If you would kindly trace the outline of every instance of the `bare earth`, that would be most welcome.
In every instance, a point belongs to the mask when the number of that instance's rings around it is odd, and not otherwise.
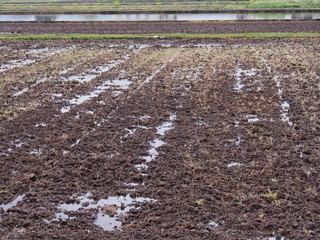
[[[7,33],[32,34],[47,34],[52,33],[57,34],[61,33],[104,34],[139,34],[148,33],[152,34],[169,33],[241,33],[264,32],[288,32],[292,33],[297,32],[305,32],[320,33],[320,21],[235,21],[237,22],[229,21],[224,22],[220,21],[211,21],[209,22],[54,22],[50,23],[34,22],[30,23],[22,22],[0,22],[0,33]]]
[[[237,240],[286,239],[320,239],[320,138],[320,91],[319,87],[320,69],[320,39],[281,40],[241,40],[225,41],[194,40],[172,41],[165,40],[131,41],[0,41],[0,239],[233,239]]]

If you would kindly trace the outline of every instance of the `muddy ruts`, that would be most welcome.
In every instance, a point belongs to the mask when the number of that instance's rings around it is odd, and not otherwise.
[[[1,237],[23,239],[51,238],[92,239],[102,238],[119,239],[172,239],[256,239],[277,237],[281,239],[316,239],[319,234],[318,196],[319,192],[319,87],[319,43],[318,39],[300,40],[284,40],[229,41],[216,42],[205,40],[193,41],[76,42],[1,42],[1,73],[0,172]],[[109,197],[130,194],[131,198],[146,197],[155,201],[137,202],[129,212],[118,217],[122,224],[121,231],[103,231],[96,222],[97,213],[101,211],[112,216],[120,205],[92,208],[84,204],[82,209],[64,212],[70,218],[58,220],[55,215],[63,204],[82,203],[78,198],[88,193],[93,205]],[[160,147],[153,147],[156,139],[162,140]],[[148,166],[140,169],[135,166],[143,163]],[[145,161],[156,150],[151,162]]]

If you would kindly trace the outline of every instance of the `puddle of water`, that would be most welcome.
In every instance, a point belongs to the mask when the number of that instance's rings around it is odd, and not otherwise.
[[[208,226],[213,227],[214,227],[214,228],[219,226],[218,223],[217,223],[214,221],[210,221],[208,224]]]
[[[24,144],[26,143],[24,142],[23,142],[20,140],[16,140],[10,143],[14,144],[17,148],[19,148]]]
[[[241,68],[238,67],[236,71],[235,76],[236,84],[235,82],[234,90],[239,91],[241,91],[244,86],[245,88],[245,86],[242,82],[243,78],[249,76],[253,76],[257,74],[257,69],[253,68],[249,69],[250,70],[245,70]]]
[[[36,58],[38,59],[34,59],[16,60],[12,60],[7,62],[9,63],[1,65],[0,69],[0,73],[14,68],[21,67],[34,63],[47,57],[54,56],[52,55],[58,54],[65,50],[68,50],[73,48],[75,47],[69,47],[71,48],[61,49],[57,49],[53,51],[45,51],[41,53],[39,57]]]
[[[157,150],[157,149],[165,144],[165,142],[161,140],[165,135],[167,131],[171,130],[174,128],[173,125],[173,121],[177,120],[176,119],[176,114],[171,114],[169,118],[169,121],[165,122],[161,125],[156,128],[156,134],[161,136],[159,137],[161,138],[156,138],[150,142],[151,147],[148,151],[149,156],[144,156],[140,158],[145,161],[145,163],[137,164],[134,166],[140,171],[148,168],[147,162],[148,163],[156,159],[159,154],[159,153]]]
[[[282,111],[288,111],[290,107],[289,103],[286,101],[281,104]]]
[[[32,155],[41,155],[42,154],[42,150],[40,149],[34,149],[30,151],[29,154]]]
[[[29,88],[25,88],[13,94],[14,97],[15,95],[15,97],[23,94],[29,90]]]
[[[80,83],[90,82],[92,80],[98,76],[99,75],[88,74],[86,75],[74,75],[67,78],[64,78],[63,81],[76,81]]]
[[[128,89],[131,82],[127,80],[111,80],[107,81],[104,81],[104,84],[100,86],[97,87],[97,89],[85,95],[80,95],[75,98],[68,101],[71,105],[79,105],[84,103],[94,98],[100,96],[98,95],[104,92],[104,91],[113,87],[115,87],[123,89]],[[60,109],[62,110],[59,110],[63,113],[69,112],[71,108],[71,106],[66,106]]]
[[[43,123],[38,123],[34,126],[37,127],[44,127],[48,125],[48,124],[41,122]]]
[[[305,170],[306,173],[308,177],[310,176],[311,172],[310,170]]]
[[[0,210],[1,208],[5,211],[3,212],[6,212],[11,208],[16,206],[19,201],[22,201],[25,196],[25,194],[21,195],[20,195],[15,199],[13,201],[6,204],[1,204],[0,206]]]
[[[140,116],[139,119],[144,120],[151,118],[149,115],[142,115],[144,116]]]
[[[273,78],[275,79],[277,88],[281,89],[280,93],[278,90],[278,94],[281,95],[282,94],[282,90],[281,85],[280,76],[277,75]]]
[[[113,97],[115,97],[120,95],[124,92],[120,91],[113,91],[112,94]]]
[[[64,106],[66,107],[62,107],[60,110],[61,113],[66,113],[70,111],[71,107],[69,106]]]
[[[100,75],[104,72],[108,72],[108,71],[116,66],[121,62],[124,61],[121,59],[119,60],[113,61],[109,64],[105,66],[99,66],[86,70],[86,74],[78,75],[73,75],[63,79],[65,81],[76,81],[80,83],[90,82],[91,81]],[[62,70],[61,73],[64,74],[71,70],[73,68],[69,68]]]
[[[203,67],[198,67],[192,70],[190,68],[190,71],[192,71],[191,74],[187,75],[185,78],[191,81],[196,81],[200,79],[201,69],[202,71]],[[188,85],[184,85],[184,89],[186,90],[190,90],[192,88],[191,86],[187,84]]]
[[[125,196],[121,196],[109,197],[106,199],[100,199],[99,201],[95,201],[91,199],[92,195],[91,193],[87,193],[86,195],[75,198],[80,201],[79,202],[79,203],[62,204],[58,206],[58,209],[65,211],[78,211],[81,209],[97,209],[106,206],[110,206],[114,205],[116,206],[127,205],[125,206],[131,205],[138,202],[150,201],[154,201],[152,199],[146,198],[131,198],[129,194]]]
[[[64,95],[62,94],[53,94],[55,93],[51,94],[51,96],[56,97],[62,97]]]
[[[116,229],[120,229],[122,222],[113,217],[111,217],[108,215],[101,212],[100,211],[97,215],[97,217],[94,223],[99,226],[105,231],[112,231]]]
[[[290,108],[290,106],[288,102],[286,101],[284,101],[281,105],[281,117],[282,121],[288,123],[289,126],[292,126],[293,123],[291,122],[289,117],[288,116],[288,112]]]
[[[283,101],[281,104],[281,108],[280,112],[281,118],[282,121],[288,123],[289,126],[293,125],[292,124],[289,117],[288,118],[288,113],[290,106],[288,102],[287,101]],[[281,87],[281,83],[280,76],[276,76],[275,78],[277,89],[278,87],[277,93],[280,100],[283,100],[283,89]],[[285,75],[284,77],[286,77]]]
[[[1,65],[0,72],[0,73],[5,71],[8,70],[18,67],[27,66],[25,65],[31,64],[35,62],[36,62],[36,60],[27,59],[23,60],[12,60],[7,62],[9,63]]]
[[[75,143],[71,145],[71,149],[72,148],[80,143],[81,139],[77,139]]]
[[[32,49],[27,52],[27,54],[41,54],[50,50],[46,47],[47,48]]]
[[[151,129],[151,127],[148,127],[144,125],[138,125],[135,127],[143,129]]]
[[[252,114],[248,114],[244,116],[248,119],[246,120],[250,123],[253,123],[259,121],[265,121],[274,122],[274,119],[272,118],[258,118],[257,115]],[[239,127],[239,123],[238,121],[236,125],[235,123],[235,127]]]
[[[131,135],[134,135],[137,129],[131,129],[125,128],[125,129],[128,133],[123,136],[126,137],[127,137]]]
[[[3,150],[5,151],[0,152],[0,156],[8,156],[10,155],[8,154],[13,152],[13,149],[12,148],[8,148],[8,149]]]
[[[85,113],[92,115],[94,115],[94,111],[88,110],[86,110]]]
[[[239,136],[235,139],[235,143],[238,147],[240,145],[241,141],[241,137]]]
[[[118,156],[121,154],[117,152],[115,153],[111,153],[106,156],[109,158],[115,158],[113,157]]]
[[[115,87],[121,89],[128,89],[129,87],[132,83],[132,82],[127,79],[121,79],[117,80],[111,80],[107,82],[105,82],[105,85],[97,88],[100,89],[100,88],[104,90],[105,89],[107,89],[111,87]]]
[[[100,73],[109,71],[111,69],[116,66],[118,61],[111,61],[111,63],[105,66],[98,66],[93,69],[90,70],[90,72],[98,74],[100,74]]]
[[[142,171],[147,169],[148,167],[149,166],[145,163],[141,163],[139,164],[135,164],[135,168],[141,172]]]
[[[156,159],[156,158],[159,154],[157,150],[156,149],[164,145],[166,143],[161,140],[156,138],[157,139],[155,139],[151,142],[150,143],[151,147],[148,151],[149,155],[147,156],[142,157],[142,159],[146,161],[146,162],[150,162]]]
[[[50,79],[51,78],[45,78],[37,80],[34,84],[30,85],[30,87],[25,88],[13,94],[15,95],[12,96],[18,96],[23,94],[29,90],[29,89],[34,87],[40,84],[41,83],[42,83]]]
[[[75,217],[70,217],[66,214],[62,212],[57,213],[55,215],[55,219],[54,217],[53,221],[57,221],[61,220],[64,221],[70,219],[70,220],[75,219],[77,218]]]
[[[69,153],[70,153],[70,151],[64,150],[62,151],[63,155],[65,155]]]
[[[227,163],[227,167],[231,168],[229,167],[239,166],[243,166],[244,164],[236,162],[233,162],[228,164]]]
[[[20,21],[24,22],[41,21],[50,21],[54,22],[59,21],[203,21],[224,20],[222,21],[230,20],[234,21],[235,20],[287,20],[294,19],[305,20],[320,19],[320,14],[317,12],[300,12],[296,13],[276,12],[272,12],[270,13],[175,13],[177,14],[170,13],[166,14],[164,13],[160,14],[140,13],[108,14],[62,14],[46,15],[22,14],[14,15],[10,14],[2,15],[0,21]]]
[[[74,68],[71,67],[69,68],[67,68],[60,71],[60,75],[63,75],[67,73]]]
[[[248,121],[249,122],[251,123],[259,121],[259,118],[249,118]]]
[[[256,122],[260,120],[256,115],[252,114],[248,114],[247,116],[246,114],[246,117],[249,123],[250,122],[251,123]]]
[[[303,152],[300,152],[299,157],[299,158],[303,159],[301,158],[305,158],[303,157],[305,156]]]
[[[81,95],[76,98],[69,100],[69,103],[74,105],[78,105],[83,104],[83,103],[88,101],[95,97],[97,97],[100,93],[104,92],[101,90],[95,90],[95,91],[88,93],[90,94],[85,95]]]
[[[141,158],[147,162],[153,161],[159,154],[157,150],[157,149],[165,144],[165,142],[158,138],[155,138],[154,140],[150,142],[151,147],[148,151],[149,155],[143,157]],[[176,116],[175,114],[171,114],[169,118],[170,121],[164,123],[156,128],[156,134],[157,134],[163,137],[167,131],[168,131],[174,128],[173,126],[173,122],[176,118]]]
[[[223,45],[220,43],[213,43],[207,44],[203,43],[199,43],[192,46],[198,47],[207,48],[210,49],[208,50],[215,48],[221,48]]]
[[[151,76],[147,77],[143,83],[140,85],[142,86],[147,83],[149,83],[153,78],[154,80],[154,77],[168,64],[165,64],[162,66],[154,72],[153,72]]]
[[[78,105],[88,101],[98,96],[102,93],[111,88],[124,89],[128,89],[132,82],[127,79],[118,79],[116,80],[104,80],[101,85],[97,86],[93,91],[88,93],[89,94],[81,95],[77,96],[77,97],[70,100],[68,100],[68,103],[72,105]],[[111,64],[106,67],[106,69],[110,70],[112,68],[122,63],[132,55],[130,54],[126,54],[122,59],[118,60]],[[60,109],[61,113],[65,113],[70,111],[71,110],[71,106],[66,106]],[[143,48],[141,46],[138,50],[133,52],[134,53],[138,52]],[[100,68],[96,69],[97,68],[90,70],[92,71],[98,71],[99,69]],[[94,75],[90,75],[92,76],[87,79],[89,79]],[[101,70],[102,66],[100,66]]]
[[[196,123],[200,126],[204,126],[208,124],[204,121],[202,120],[200,120]]]
[[[87,193],[86,195],[78,197],[77,199],[79,203],[64,204],[60,204],[58,207],[59,210],[63,211],[63,213],[56,213],[56,219],[58,214],[62,220],[67,220],[71,219],[65,212],[73,212],[81,210],[98,209],[99,211],[93,224],[100,226],[103,230],[108,231],[112,231],[116,229],[121,227],[122,223],[119,219],[121,216],[126,214],[132,209],[137,209],[134,205],[138,203],[149,202],[153,202],[157,200],[149,198],[144,198],[142,197],[132,198],[129,193],[125,196],[117,196],[109,197],[106,199],[102,199],[95,201],[90,197],[92,197],[91,193]]]
[[[169,121],[165,122],[161,125],[157,127],[156,135],[157,134],[163,136],[164,136],[166,132],[172,129],[173,129],[173,121],[177,120],[176,119],[176,115],[174,114],[172,114],[171,116],[170,114]]]
[[[44,82],[49,80],[51,78],[49,77],[47,78],[43,78],[39,79],[33,84],[26,88],[24,88],[21,90],[13,94],[14,97],[19,96],[27,92],[29,89],[34,87]],[[59,49],[60,50],[52,51],[54,52],[50,52],[47,54],[43,54],[40,59],[37,59],[40,60],[44,58],[47,57],[57,54],[58,54],[64,50]],[[68,49],[63,49],[66,50],[73,49],[71,48],[66,48]],[[37,60],[34,60],[35,63]],[[18,67],[17,65],[16,67]]]

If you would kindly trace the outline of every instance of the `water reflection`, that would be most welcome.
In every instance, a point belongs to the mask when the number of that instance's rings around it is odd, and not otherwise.
[[[193,20],[197,21],[202,20],[271,20],[294,20],[305,20],[320,19],[320,13],[213,13],[215,14],[206,13],[200,14],[185,13],[181,14],[67,14],[45,15],[0,15],[0,21],[187,21]]]
[[[57,21],[56,18],[57,20],[57,16],[41,15],[36,15],[35,17],[35,21]]]

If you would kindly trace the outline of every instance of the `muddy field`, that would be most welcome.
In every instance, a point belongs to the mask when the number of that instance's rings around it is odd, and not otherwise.
[[[287,32],[294,33],[299,32],[320,33],[320,21],[286,21],[282,20],[278,21],[247,21],[224,21],[193,22],[183,21],[173,22],[167,21],[163,22],[54,22],[50,23],[38,22],[0,22],[0,34],[8,34],[12,33],[29,34],[69,33],[98,34],[145,34],[149,33],[153,34],[170,33],[243,33],[266,32]]]
[[[320,239],[320,140],[319,136],[320,118],[320,39],[288,40],[222,41],[169,41],[163,40],[127,42],[123,41],[103,42],[13,41],[0,43],[0,233],[1,239],[249,239]]]

